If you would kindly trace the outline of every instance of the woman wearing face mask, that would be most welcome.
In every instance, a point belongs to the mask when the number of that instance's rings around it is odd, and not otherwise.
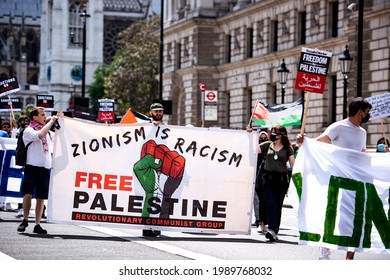
[[[251,225],[254,227],[260,227],[261,232],[264,233],[266,232],[266,227],[267,223],[266,216],[266,210],[264,197],[262,189],[258,184],[257,180],[256,182],[256,186],[254,196],[254,206],[255,222]],[[265,131],[260,131],[259,134],[259,145],[270,140],[267,132]],[[263,160],[263,158],[262,154],[258,154],[257,165],[257,169],[256,167],[257,172],[256,176],[258,176],[260,171],[260,166]]]
[[[259,145],[259,153],[265,152],[265,161],[264,172],[262,176],[261,181],[264,191],[264,197],[266,201],[266,206],[268,229],[265,235],[271,242],[278,240],[277,234],[278,234],[280,226],[283,202],[288,188],[287,165],[286,166],[287,160],[292,168],[294,165],[294,152],[290,142],[286,128],[280,125],[277,125],[271,129],[270,139],[272,142],[269,146],[268,152],[265,148],[266,143]]]

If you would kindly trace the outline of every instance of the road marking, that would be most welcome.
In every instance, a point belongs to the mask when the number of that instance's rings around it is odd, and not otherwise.
[[[1,252],[0,253],[0,260],[17,260]]]
[[[146,246],[153,248],[172,254],[177,255],[194,260],[221,260],[218,258],[194,252],[177,247],[169,245],[159,241],[154,241],[147,240],[141,237],[120,231],[109,228],[102,227],[96,226],[81,226],[86,228],[103,233],[129,241]]]

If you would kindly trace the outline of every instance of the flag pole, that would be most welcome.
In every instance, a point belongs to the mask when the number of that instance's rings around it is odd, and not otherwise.
[[[309,105],[310,100],[310,96],[311,92],[307,92],[306,97],[304,108],[304,112],[302,120],[301,128],[300,133],[302,135],[304,135],[304,132],[306,120],[307,112]]]
[[[384,139],[386,147],[387,145],[388,147],[387,143],[386,134],[384,129],[383,118],[381,121],[381,126]]]
[[[248,126],[252,125],[251,124],[252,119],[257,106],[258,100],[259,99],[257,99],[253,110],[249,121]]]

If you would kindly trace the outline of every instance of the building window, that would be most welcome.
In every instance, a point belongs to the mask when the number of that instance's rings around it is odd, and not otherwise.
[[[230,63],[231,61],[231,41],[232,41],[230,33],[229,35],[228,33],[225,37],[225,63]]]
[[[338,14],[339,10],[338,5],[339,7],[339,1],[329,2],[329,16],[328,20],[329,36],[333,38],[337,37],[338,35]]]
[[[246,58],[250,58],[253,57],[253,28],[247,28],[246,33]]]
[[[82,8],[83,8],[81,3],[79,2],[71,2],[69,6],[69,34],[73,34],[74,36],[74,41],[77,42],[82,42],[83,28],[83,24],[82,20],[80,16],[83,12]],[[81,47],[81,44],[72,44],[71,40],[69,35],[69,46],[72,47]]]
[[[48,3],[48,18],[47,27],[48,31],[47,42],[47,49],[52,49],[52,43],[53,25],[52,21],[53,7],[53,3],[54,2],[50,1]]]
[[[246,112],[247,112],[245,116],[244,116],[246,120],[249,120],[251,117],[253,109],[252,104],[253,93],[252,88],[246,88],[245,91],[246,101],[246,105],[245,105],[247,109]],[[244,127],[245,127],[247,123],[244,123]]]
[[[39,41],[38,37],[36,33],[33,29],[27,29],[26,32],[26,47],[25,49],[26,53],[27,65],[31,66],[31,64],[35,66],[39,63]]]
[[[175,61],[176,65],[176,69],[181,69],[181,50],[182,48],[180,43],[177,43],[176,46],[176,57]]]
[[[277,104],[277,88],[276,84],[270,84],[268,87],[269,96],[267,96],[267,100],[269,100],[269,103],[273,104]],[[265,101],[264,103],[266,103]]]
[[[276,20],[272,21],[271,20],[270,31],[270,51],[272,52],[276,52],[278,49],[278,21]]]
[[[327,94],[329,97],[328,104],[328,121],[327,119],[328,125],[336,121],[336,116],[337,112],[336,110],[337,88],[337,79],[336,75],[333,75],[328,78],[329,94]],[[341,105],[344,106],[344,105],[345,104]]]
[[[298,32],[297,36],[298,40],[298,45],[302,45],[306,44],[306,12],[304,11],[298,13],[298,26],[297,30]]]

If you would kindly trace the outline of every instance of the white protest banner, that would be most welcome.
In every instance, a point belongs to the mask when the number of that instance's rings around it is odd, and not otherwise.
[[[382,94],[365,98],[372,106],[372,108],[370,111],[370,120],[373,120],[378,118],[382,118],[390,116],[390,108],[389,103],[390,105],[390,92],[389,92]]]
[[[298,153],[293,171],[291,184],[296,188],[290,188],[291,195],[296,194],[299,202],[298,215],[298,224],[300,235],[300,244],[323,246],[330,248],[361,252],[384,253],[390,253],[389,191],[390,187],[390,153],[365,153],[347,149],[305,138],[304,142]]]
[[[193,128],[176,126],[145,124],[124,124],[106,125],[86,122],[65,117],[60,119],[61,128],[56,135],[54,150],[54,161],[49,194],[48,211],[49,222],[140,228],[147,228],[177,231],[249,234],[253,199],[257,144],[256,135],[245,131],[229,130],[211,130],[204,128]]]

